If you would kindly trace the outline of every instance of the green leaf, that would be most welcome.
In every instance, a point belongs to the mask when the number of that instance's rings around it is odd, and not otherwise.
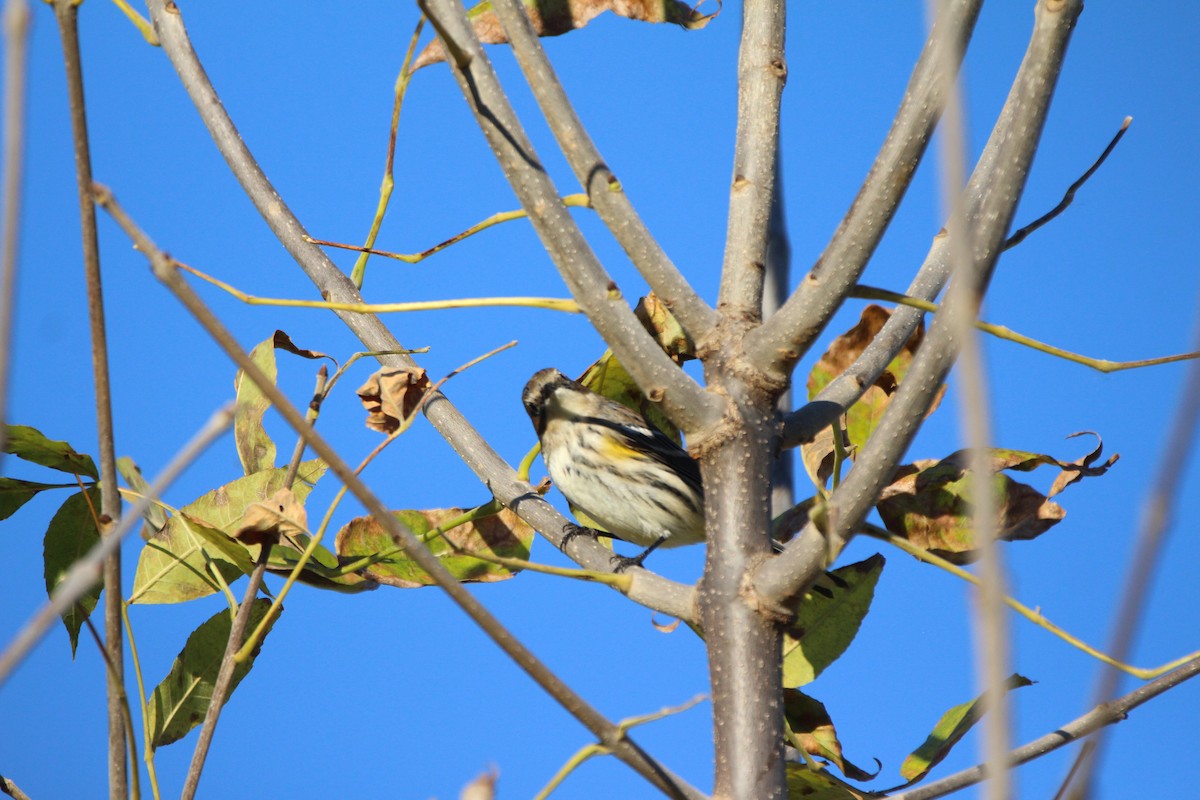
[[[534,530],[506,508],[496,514],[454,527],[441,535],[431,536],[430,532],[440,524],[463,514],[463,509],[453,508],[420,511],[408,510],[392,512],[416,535],[423,538],[427,547],[458,580],[465,582],[489,582],[511,578],[516,572],[505,567],[470,556],[476,552],[527,560]],[[359,517],[339,530],[335,546],[338,554],[344,558],[367,556],[390,551],[393,547],[392,539],[373,517]],[[362,571],[365,576],[384,584],[401,588],[412,588],[434,584],[433,579],[402,551],[392,554]]]
[[[236,406],[234,426],[236,448],[246,476],[275,467],[276,447],[263,426],[263,418],[270,402],[254,382],[246,378],[243,371],[239,370],[235,376]],[[273,382],[277,379],[274,337],[258,344],[250,353],[250,359]]]
[[[116,459],[116,467],[132,491],[147,497],[150,487],[145,480],[139,468],[131,458],[124,456]],[[167,524],[167,513],[158,503],[151,503],[147,508],[143,516],[150,530],[143,529],[143,538],[147,538],[151,533],[162,529]]]
[[[148,725],[152,746],[157,748],[177,741],[202,722],[211,700],[213,690],[228,641],[232,624],[229,610],[221,610],[191,633],[164,680],[155,688],[149,701]],[[229,698],[252,666],[264,640],[274,621],[266,628],[258,646],[247,660],[235,666],[229,692]],[[264,617],[271,603],[263,597],[253,601],[247,630],[253,630]]]
[[[13,425],[7,427],[7,437],[5,445],[5,452],[16,456],[24,460],[67,473],[98,479],[99,474],[91,457],[77,452],[66,442],[49,440],[39,431],[29,426]]]
[[[785,633],[783,671],[785,688],[794,688],[811,682],[830,664],[840,657],[853,640],[870,606],[885,560],[882,555],[876,554],[868,559],[833,571],[820,580],[800,603],[795,617]]]
[[[245,572],[241,552],[246,552],[251,559],[258,553],[257,548],[246,548],[230,537],[248,505],[266,500],[283,487],[287,470],[279,468],[243,477],[209,492],[180,510],[188,521],[213,529],[230,542],[220,546],[208,530],[193,530],[177,517],[172,517],[162,531],[148,539],[140,555],[130,603],[177,603],[209,595],[219,590],[220,586],[208,569],[210,561],[227,583]],[[293,491],[302,502],[326,469],[326,465],[318,459],[302,462]]]
[[[51,520],[44,539],[44,575],[48,595],[59,585],[72,565],[86,554],[100,539],[93,511],[100,508],[100,493],[98,487],[70,495]],[[96,607],[103,585],[98,581],[74,606],[61,616],[68,633],[73,658],[77,647],[79,633],[85,620]]]
[[[938,763],[946,757],[952,748],[982,716],[981,697],[952,708],[945,713],[922,745],[905,759],[901,766],[901,774],[908,781],[908,785],[920,780]],[[1018,674],[1014,674],[1007,679],[1005,688],[1009,691],[1034,684],[1031,680]]]
[[[77,484],[49,484],[26,481],[12,478],[0,477],[0,520],[7,519],[38,493],[49,489],[62,488],[75,488]]]

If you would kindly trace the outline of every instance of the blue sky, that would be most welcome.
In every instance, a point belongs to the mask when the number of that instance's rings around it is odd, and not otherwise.
[[[453,798],[469,779],[494,764],[503,797],[530,797],[589,737],[435,590],[381,590],[351,597],[299,589],[220,721],[201,796],[389,796]],[[1065,215],[1002,258],[983,316],[1068,349],[1119,360],[1188,351],[1196,331],[1200,72],[1191,53],[1200,10],[1180,2],[1167,14],[1146,14],[1135,4],[1095,4],[1081,15],[1017,223],[1039,216],[1094,159],[1127,114],[1135,118],[1126,140]],[[395,76],[417,16],[412,5],[363,1],[317,17],[280,4],[182,3],[195,46],[232,116],[278,190],[315,237],[354,242],[364,236],[377,199]],[[606,17],[545,45],[600,149],[662,245],[707,300],[716,301],[733,143],[738,5],[697,33]],[[1090,445],[1063,436],[1095,429],[1122,458],[1109,474],[1069,488],[1061,498],[1068,518],[1040,540],[1005,547],[1013,594],[1083,639],[1103,647],[1146,495],[1162,454],[1185,366],[1104,375],[1002,342],[986,342],[997,445],[1076,458]],[[260,296],[317,297],[231,178],[161,51],[146,46],[113,5],[92,0],[80,10],[95,174],[171,255]],[[924,3],[792,4],[782,133],[786,208],[798,277],[821,251],[876,154],[924,39]],[[49,9],[36,3],[30,74],[29,149],[10,418],[95,453],[94,415],[69,125],[57,33]],[[850,760],[884,765],[872,789],[895,785],[898,767],[946,708],[973,697],[970,591],[958,580],[889,549],[873,608],[851,650],[806,690],[826,703]],[[651,712],[708,690],[703,648],[689,632],[659,633],[650,612],[596,586],[530,575],[473,591],[581,694],[613,719]],[[234,369],[151,274],[114,225],[100,219],[118,448],[152,476],[231,393]],[[529,374],[548,365],[578,374],[604,347],[583,317],[519,310],[430,312],[387,319],[404,345],[432,347],[420,361],[435,377],[512,338],[521,345],[456,378],[446,392],[501,453],[515,463],[534,441],[518,395]],[[408,93],[397,149],[396,190],[378,246],[413,253],[516,203],[444,65],[420,72]],[[65,633],[57,627],[0,692],[0,769],[34,797],[98,797],[104,783],[103,666],[86,640],[72,663]],[[372,260],[364,294],[376,302],[492,295],[566,295],[561,282],[528,224],[496,228],[415,266]],[[1186,685],[1135,713],[1114,730],[1100,797],[1177,795],[1190,781],[1200,686]],[[1200,647],[1196,618],[1200,477],[1192,458],[1133,662],[1153,666]],[[1041,630],[1013,619],[1013,669],[1039,682],[1017,693],[1014,738],[1020,743],[1052,730],[1088,709],[1097,664]],[[364,474],[392,508],[471,506],[487,492],[428,424],[418,424]],[[993,3],[983,11],[965,64],[972,158],[984,142],[1029,37],[1031,3]],[[41,533],[61,497],[40,497],[3,525],[10,568],[0,592],[0,639],[8,640],[44,599]],[[925,164],[864,279],[902,290],[941,224],[933,163]],[[282,327],[301,345],[345,358],[359,346],[329,313],[248,307],[206,286],[200,290],[248,349]],[[148,686],[159,681],[191,630],[223,606],[211,598],[180,606],[135,606],[131,613]],[[711,783],[710,707],[706,704],[638,731],[639,743],[701,788]],[[376,445],[352,391],[372,370],[364,361],[327,404],[319,426],[352,462]],[[577,190],[508,52],[489,51],[548,168],[565,194]],[[651,790],[617,761],[591,761],[555,794],[564,798],[651,797]],[[241,474],[228,436],[187,473],[166,499],[177,506]],[[940,457],[961,447],[955,388],[911,449],[910,458]],[[626,297],[643,292],[639,277],[589,211],[575,213]],[[1020,770],[1017,784],[1027,797],[1052,796],[1075,750],[1066,750]],[[196,735],[157,753],[158,780],[168,797],[179,790]],[[657,554],[651,567],[679,580],[698,578],[704,553],[694,548]],[[281,356],[281,385],[300,403],[312,389],[312,364]],[[973,734],[934,773],[943,776],[979,760]],[[310,498],[310,518],[324,510],[336,488],[329,478]],[[857,300],[836,316],[827,338],[858,319]],[[847,564],[880,550],[861,540],[843,556]],[[284,453],[294,441],[277,418],[267,420]],[[35,479],[43,475],[8,458],[5,473]],[[540,540],[533,558],[563,564],[564,558]],[[128,587],[140,543],[125,546]],[[1028,479],[1045,490],[1054,476],[1046,470]],[[348,502],[339,522],[361,512]]]

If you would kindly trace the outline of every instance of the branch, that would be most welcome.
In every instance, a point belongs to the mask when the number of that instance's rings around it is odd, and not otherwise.
[[[780,101],[787,74],[784,46],[786,4],[771,0],[745,3],[738,63],[738,112],[728,220],[718,307],[729,321],[761,321],[762,304],[771,211],[774,198],[778,149]],[[720,348],[724,342],[714,342],[710,346]],[[698,340],[702,353],[705,344]]]
[[[754,585],[767,603],[780,603],[795,596],[824,568],[830,555],[838,553],[849,535],[870,510],[916,432],[958,351],[953,335],[955,314],[973,314],[987,287],[1025,184],[1074,23],[1082,9],[1080,0],[1071,0],[1053,5],[1038,4],[1031,41],[1004,108],[976,172],[977,179],[986,173],[988,180],[977,182],[978,205],[971,200],[975,195],[968,186],[967,221],[973,232],[972,268],[959,274],[968,285],[967,304],[954,297],[943,304],[896,395],[871,439],[867,442],[850,474],[831,497],[830,529],[822,533],[811,521],[780,556],[762,565],[754,576]]]
[[[1129,712],[1165,692],[1200,674],[1200,656],[1178,669],[1111,702],[1100,704],[1084,715],[1012,751],[1009,755],[1010,766],[1019,766],[1082,738],[1093,732],[1126,719]],[[889,796],[891,800],[932,800],[978,783],[987,777],[984,766],[979,765],[921,787]]]
[[[158,499],[182,472],[217,438],[229,428],[233,421],[233,402],[213,415],[210,419],[171,461],[141,499],[122,517],[116,527],[99,541],[85,556],[73,564],[51,595],[49,601],[29,620],[0,657],[0,687],[4,683],[12,671],[41,639],[54,622],[95,584],[101,566],[110,554],[116,551],[124,537],[139,524],[144,513],[157,503]]]
[[[921,318],[908,310],[896,309],[880,332],[855,362],[823,389],[815,399],[785,418],[782,446],[793,447],[808,441],[843,414],[879,376],[912,335]],[[913,308],[923,308],[916,303],[933,301],[949,277],[948,241],[943,230],[937,237],[906,294]],[[996,161],[995,151],[1009,130],[1000,123],[1011,122],[1014,116],[1011,106],[1021,99],[1010,94],[997,124],[979,160],[965,191],[968,216],[973,216],[970,210],[977,208]],[[1031,233],[1063,212],[1070,204],[1077,190],[1094,174],[1121,138],[1126,127],[1125,124],[1090,168],[1070,186],[1059,204],[1049,212],[1010,236],[1003,245],[1006,250],[1018,244]],[[1105,371],[1128,368],[1104,361],[1108,368],[1095,366]],[[861,285],[848,296],[866,297]],[[937,306],[923,306],[928,310],[935,310]],[[1053,351],[1069,357],[1065,351]]]
[[[62,44],[72,128],[81,228],[84,272],[89,316],[100,477],[101,513],[98,529],[101,536],[111,535],[110,526],[121,514],[121,499],[118,491],[106,329],[95,208],[91,192],[92,170],[78,29],[78,0],[52,0]],[[105,645],[111,669],[107,671],[108,757],[109,793],[112,800],[124,800],[128,794],[128,779],[125,725],[120,699],[124,691],[124,653],[121,615],[122,591],[120,551],[114,549],[105,563],[103,572],[104,598]]]
[[[651,288],[666,304],[692,338],[698,341],[716,325],[717,315],[695,292],[647,229],[617,179],[608,167],[572,106],[545,53],[522,4],[516,0],[497,0],[491,4],[507,36],[513,52],[554,135],[576,177],[585,189],[593,207]]]
[[[449,52],[459,54],[447,61],[498,163],[527,213],[536,232],[577,302],[648,398],[660,405],[671,420],[690,435],[704,430],[718,420],[725,403],[708,393],[676,366],[637,320],[596,257],[538,159],[532,145],[508,101],[459,0],[420,0],[420,4]]]
[[[550,696],[561,705],[638,773],[670,796],[677,798],[700,798],[704,796],[664,768],[623,735],[619,728],[588,704],[505,628],[468,589],[453,576],[436,556],[393,514],[314,428],[309,425],[304,416],[248,356],[230,333],[185,281],[173,261],[150,240],[129,218],[106,190],[98,187],[99,201],[150,262],[154,275],[164,283],[227,355],[261,391],[284,419],[361,503],[414,562],[429,575],[480,629]]]
[[[944,34],[961,54],[969,41],[983,0],[958,0],[936,21],[920,55],[891,128],[855,200],[812,270],[777,315],[747,337],[746,352],[755,364],[780,380],[786,380],[794,364],[814,341],[862,273],[905,194],[934,129],[945,100],[935,45]],[[919,296],[915,286],[909,293]]]
[[[28,46],[31,22],[31,15],[27,0],[9,0],[4,9],[5,65],[3,124],[3,185],[0,193],[3,210],[0,220],[0,454],[5,451],[9,380],[13,317],[12,311],[19,249],[25,142]]]
[[[240,137],[193,50],[177,6],[167,7],[167,0],[147,0],[163,49],[174,65],[201,118],[229,167],[276,237],[328,301],[362,305],[363,299],[352,283],[307,236],[302,225],[275,190]],[[562,531],[569,522],[512,469],[446,397],[439,393],[425,407],[426,417],[492,493],[561,550]],[[641,569],[632,571],[634,580],[627,597],[652,609],[690,621],[694,617],[692,588]],[[343,311],[335,313],[370,351],[398,351],[405,350],[378,317]],[[587,537],[575,537],[565,553],[587,570],[612,572],[611,552]],[[379,359],[385,366],[415,367],[414,360],[397,352]]]

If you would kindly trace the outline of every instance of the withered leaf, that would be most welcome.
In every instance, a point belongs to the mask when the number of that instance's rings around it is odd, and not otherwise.
[[[852,446],[860,450],[876,427],[909,368],[924,335],[923,325],[919,324],[913,334],[873,384],[868,387],[846,415],[845,427]],[[872,303],[864,308],[859,321],[854,327],[834,340],[810,373],[807,384],[809,400],[813,399],[831,382],[845,371],[862,353],[889,320],[891,311]],[[939,390],[928,413],[932,413],[938,406],[945,390],[944,385]]]
[[[826,770],[818,770],[810,768],[803,761],[789,761],[786,765],[787,797],[791,800],[865,800],[879,796],[874,793],[852,787]]]
[[[923,460],[898,468],[890,485],[884,489],[876,507],[888,530],[955,563],[967,563],[975,557],[975,536],[970,501],[969,451],[962,449],[941,460]],[[997,509],[997,538],[1004,540],[1026,540],[1036,538],[1065,517],[1065,509],[1048,499],[1068,485],[1084,478],[1103,474],[1120,457],[1115,455],[1099,466],[1091,466],[1099,457],[1102,448],[1098,448],[1074,462],[1063,462],[1049,455],[994,447],[989,453],[992,483]],[[1044,464],[1056,465],[1061,471],[1048,495],[1003,475],[1003,470],[1031,471]]]
[[[680,0],[523,0],[534,29],[538,36],[557,36],[585,26],[597,16],[606,11],[634,20],[655,23],[670,22],[690,30],[703,28],[720,13],[720,4],[712,14],[704,15]],[[468,17],[480,41],[486,44],[507,43],[507,38],[495,15],[490,2],[482,2],[469,9]],[[445,53],[440,40],[433,40],[414,60],[411,71],[433,64],[445,61]]]
[[[678,364],[695,359],[695,346],[690,337],[665,304],[653,291],[640,299],[634,310],[635,315],[668,356]]]
[[[273,337],[273,344],[275,349],[279,349],[310,360],[321,359],[327,359],[337,365],[337,361],[333,357],[321,352],[301,348],[297,346],[286,332],[277,329]]]
[[[784,689],[784,709],[785,721],[792,735],[792,743],[811,755],[831,761],[848,778],[858,781],[870,780],[876,777],[843,758],[842,747],[831,719],[824,705],[817,700],[795,689]]]
[[[237,403],[234,423],[235,445],[246,476],[274,468],[277,447],[266,431],[263,424],[264,414],[271,404],[262,390],[239,369],[236,374],[234,383]],[[277,368],[274,343],[269,338],[255,346],[249,354],[250,359],[273,384],[277,379]]]
[[[369,428],[388,434],[398,430],[403,421],[414,413],[429,387],[430,382],[424,369],[417,367],[389,367],[378,370],[356,391],[368,413],[366,424]]]
[[[236,539],[247,544],[258,545],[266,543],[277,544],[281,538],[292,538],[307,531],[307,518],[304,506],[290,489],[282,488],[266,501],[251,503],[238,522],[232,535]]]
[[[509,510],[457,526],[439,535],[432,533],[441,523],[462,515],[465,510],[458,508],[394,511],[395,516],[408,527],[458,580],[465,582],[489,582],[507,579],[515,574],[514,570],[471,556],[477,553],[527,560],[534,533],[531,527]],[[335,551],[343,561],[352,561],[364,556],[388,553],[383,559],[363,569],[361,574],[380,583],[399,588],[411,588],[434,585],[434,580],[403,551],[397,552],[388,533],[372,516],[351,519],[336,535]]]

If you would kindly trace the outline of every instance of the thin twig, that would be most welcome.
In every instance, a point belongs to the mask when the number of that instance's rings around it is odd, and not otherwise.
[[[122,681],[119,698],[125,730],[127,749],[132,763],[132,754],[136,753],[137,748],[134,738],[134,730],[132,716],[127,694],[124,690],[124,685]],[[109,673],[113,673],[115,669],[107,653],[103,640],[90,617],[84,617],[84,623]],[[140,774],[138,769],[130,763],[133,768],[130,774],[130,796],[132,800],[140,800]]]
[[[105,536],[81,559],[73,564],[51,595],[49,601],[25,625],[0,656],[0,686],[62,613],[73,606],[96,582],[102,562],[120,545],[121,540],[139,524],[144,513],[195,459],[232,424],[234,406],[231,402],[214,414],[208,421],[176,455],[150,487],[146,495],[125,514],[115,528]]]
[[[143,674],[135,638],[132,628],[131,620],[128,613],[128,603],[122,603],[122,615],[125,628],[126,637],[129,643],[131,660],[134,670],[138,691],[139,706],[141,714],[143,746],[143,760],[147,766],[148,779],[154,800],[160,800],[160,789],[158,783],[154,757],[155,749],[152,745],[148,718],[149,714]]]
[[[1032,222],[1024,226],[1012,234],[1004,243],[1005,250],[1015,247],[1031,234],[1051,221],[1065,211],[1071,204],[1077,191],[1086,183],[1105,161],[1126,133],[1132,121],[1132,117],[1127,115],[1118,131],[1098,158],[1082,176],[1069,186],[1063,197],[1055,207]]]
[[[266,569],[272,547],[269,541],[262,544],[260,553],[231,627],[229,636],[204,720],[189,767],[181,794],[181,800],[192,800],[195,795],[217,722],[228,696],[235,669],[237,665],[233,657],[239,648],[247,627]]]
[[[249,305],[337,310],[358,314],[372,314],[491,307],[521,307],[538,308],[569,313],[580,313],[581,309],[575,301],[569,298],[531,297],[494,297],[370,304],[366,303],[345,303],[320,300],[304,300],[284,298],[267,298],[250,295],[223,281],[188,265],[176,262],[179,268],[221,289]]]
[[[174,262],[149,239],[124,212],[108,191],[98,188],[99,202],[133,241],[138,250],[149,260],[155,276],[166,285],[228,356],[258,387],[288,424],[307,440],[308,444],[384,528],[396,544],[402,545],[414,562],[430,576],[471,619],[543,689],[637,772],[663,791],[676,798],[699,798],[703,795],[666,769],[637,746],[623,737],[619,729],[580,697],[505,628],[386,507],[317,431],[308,425],[303,416],[280,390],[253,362],[230,333],[199,298],[179,273]]]
[[[92,169],[78,28],[78,0],[54,0],[53,5],[62,43],[72,127],[81,227],[84,272],[89,316],[99,462],[102,519],[99,529],[102,536],[110,535],[111,523],[122,514],[115,462],[115,435],[113,423],[103,289],[92,187]],[[108,716],[108,761],[109,789],[111,800],[125,800],[128,793],[124,723],[119,698],[124,689],[124,654],[121,616],[122,588],[120,551],[114,549],[105,563],[103,572],[105,641],[112,668],[107,674]]]
[[[997,338],[1013,342],[1096,370],[1106,374],[1120,371],[1200,359],[1200,350],[1167,356],[1127,361],[1115,361],[1084,356],[1040,341],[1016,332],[1006,327],[976,320],[974,327]],[[854,298],[884,300],[935,314],[940,308],[938,304],[880,288],[858,284],[851,293]]]
[[[394,159],[399,122],[402,105],[411,76],[410,67],[415,50],[426,20],[421,15],[411,38],[395,85],[393,106],[384,174],[381,184],[380,193],[376,211],[360,256],[352,269],[351,280],[355,286],[361,289],[365,275],[366,264],[379,232],[394,186]]]
[[[1123,721],[1132,710],[1192,678],[1200,673],[1200,656],[1178,669],[1115,700],[1098,705],[1087,713],[1045,735],[1011,751],[1008,755],[1008,763],[1014,767],[1026,763],[1080,739],[1102,728]],[[987,777],[986,768],[981,764],[926,785],[889,796],[891,800],[933,800],[978,783]]]
[[[13,324],[13,304],[19,248],[25,149],[28,47],[31,23],[31,14],[27,0],[8,0],[4,8],[5,68],[3,109],[3,185],[1,189],[3,210],[0,220],[0,464],[6,449],[10,361]]]

